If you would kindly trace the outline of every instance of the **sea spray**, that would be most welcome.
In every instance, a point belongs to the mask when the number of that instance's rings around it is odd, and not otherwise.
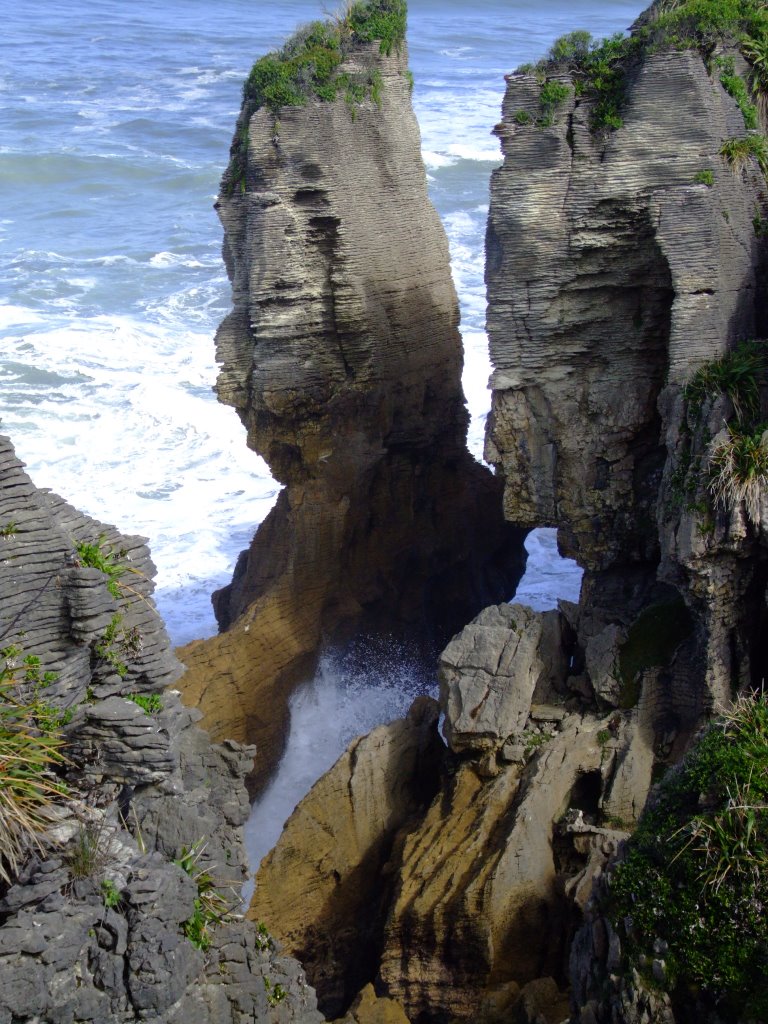
[[[275,844],[284,824],[297,804],[320,776],[330,769],[352,740],[381,724],[404,716],[415,698],[423,693],[437,697],[437,683],[434,670],[424,665],[416,655],[394,641],[383,638],[359,638],[347,651],[327,651],[322,655],[314,678],[294,693],[290,703],[291,725],[286,749],[274,779],[254,806],[245,828],[245,843],[252,871],[256,871],[261,860]],[[243,889],[243,901],[249,902],[253,892],[252,880]]]

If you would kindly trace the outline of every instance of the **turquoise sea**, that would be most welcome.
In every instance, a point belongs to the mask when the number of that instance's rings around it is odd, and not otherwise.
[[[4,7],[0,99],[0,418],[38,485],[51,487],[94,516],[149,537],[159,570],[158,602],[176,643],[215,631],[208,595],[228,579],[235,557],[270,507],[277,490],[262,461],[245,447],[245,435],[233,411],[219,406],[210,390],[215,377],[212,336],[230,301],[220,253],[221,231],[212,208],[239,106],[242,81],[256,58],[282,42],[298,24],[323,15],[322,3],[292,0],[263,5],[237,0],[131,0],[18,0]],[[488,371],[484,332],[483,243],[489,173],[498,161],[498,146],[489,131],[498,119],[505,73],[544,54],[555,37],[576,27],[600,36],[626,29],[644,5],[634,0],[539,0],[531,2],[412,0],[408,37],[429,187],[450,239],[467,356],[466,390],[474,415],[473,450],[480,451]]]

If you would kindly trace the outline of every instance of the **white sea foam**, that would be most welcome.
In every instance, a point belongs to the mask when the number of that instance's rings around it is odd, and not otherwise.
[[[43,317],[35,311],[24,307],[4,303],[0,303],[0,329],[7,329],[11,327],[15,327],[35,324],[43,322]]]
[[[457,158],[474,161],[489,163],[499,163],[501,158],[498,144],[481,147],[459,143],[450,143],[447,148],[447,153]]]
[[[576,562],[559,556],[557,548],[557,530],[549,528],[541,528],[531,532],[526,539],[528,558],[525,575],[521,581],[514,598],[515,602],[526,604],[535,610],[542,611],[556,608],[559,598],[578,603],[583,573]]]
[[[361,645],[351,661],[332,652],[323,655],[314,679],[295,693],[290,702],[291,724],[286,750],[277,774],[253,810],[244,830],[246,847],[252,869],[256,870],[262,858],[274,845],[297,802],[311,787],[315,780],[332,766],[354,738],[365,734],[378,725],[404,716],[414,698],[421,693],[437,694],[434,681],[426,678],[412,659],[394,645],[387,648],[377,645],[371,652],[367,667],[361,668],[360,655]],[[243,889],[244,902],[249,902],[254,888],[252,880]]]
[[[38,486],[49,486],[95,517],[149,537],[158,569],[158,604],[176,643],[215,632],[209,594],[230,579],[235,559],[273,503],[278,490],[262,460],[246,448],[243,430],[233,411],[218,404],[211,389],[215,375],[209,334],[186,330],[184,351],[179,350],[178,322],[170,329],[125,317],[100,317],[39,329],[5,339],[4,357],[30,366],[41,365],[71,382],[42,387],[6,382],[3,427],[14,438],[19,456],[28,463]],[[16,310],[16,321],[25,322],[24,310]]]

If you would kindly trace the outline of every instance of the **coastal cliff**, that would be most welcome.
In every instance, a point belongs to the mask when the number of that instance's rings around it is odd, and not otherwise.
[[[279,758],[291,687],[310,675],[320,646],[365,633],[414,643],[431,662],[440,646],[485,604],[511,595],[523,568],[522,532],[503,521],[500,483],[466,451],[467,414],[460,382],[462,355],[446,235],[427,196],[418,127],[412,111],[405,39],[405,5],[394,1],[354,4],[341,22],[315,23],[299,31],[283,50],[257,61],[244,89],[244,102],[217,206],[225,230],[224,255],[233,288],[233,309],[217,332],[218,398],[236,408],[247,430],[248,444],[263,455],[283,488],[276,506],[238,562],[232,584],[214,596],[221,636],[183,649],[185,699],[201,709],[211,734],[258,743],[257,777],[262,780]]]
[[[423,1021],[562,1021],[569,1015],[581,1024],[751,1020],[748,990],[735,990],[716,968],[698,975],[680,939],[618,917],[599,878],[635,848],[631,840],[654,781],[680,760],[711,715],[765,679],[765,383],[766,144],[747,85],[756,75],[746,59],[768,28],[751,4],[725,24],[684,3],[654,5],[627,39],[596,44],[584,32],[563,38],[541,64],[509,76],[498,135],[505,160],[492,179],[487,239],[488,326],[493,366],[493,407],[485,452],[504,484],[504,514],[516,527],[556,526],[561,550],[586,569],[580,602],[541,614],[516,604],[487,608],[452,640],[440,658],[441,704],[449,750],[438,767],[426,758],[403,773],[399,816],[382,794],[378,831],[370,826],[371,799],[349,800],[357,785],[355,764],[342,759],[299,808],[259,873],[252,911],[281,927],[275,909],[298,899],[285,863],[300,864],[304,883],[341,909],[367,852],[355,845],[330,881],[324,852],[303,839],[305,816],[343,822],[336,836],[364,834],[387,882],[371,891],[366,958],[345,980],[366,981],[401,1003],[409,1019]],[[333,948],[314,948],[307,965],[322,1006],[335,1009],[344,984],[344,963]],[[677,808],[674,829],[715,828],[717,796],[697,793]],[[306,949],[322,920],[309,908],[303,917],[289,911],[281,926],[290,950]],[[640,908],[649,888],[627,868],[624,896]],[[673,909],[650,909],[647,917],[672,930]],[[715,916],[724,934],[734,927],[722,905]],[[352,913],[337,926],[360,936]],[[666,886],[662,868],[644,876]]]
[[[237,915],[238,891],[246,870],[241,828],[249,809],[244,777],[251,765],[254,751],[232,742],[214,746],[196,724],[201,715],[183,706],[172,686],[181,672],[152,599],[154,567],[143,538],[126,536],[87,517],[54,494],[34,487],[7,438],[0,437],[0,888],[0,1018],[3,1022],[142,1021],[222,1024],[256,1020],[322,1021],[298,963],[280,955],[271,937]]]

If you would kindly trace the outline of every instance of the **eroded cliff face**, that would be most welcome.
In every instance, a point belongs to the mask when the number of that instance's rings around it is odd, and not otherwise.
[[[590,901],[595,880],[637,822],[655,776],[677,761],[718,702],[765,676],[765,493],[750,517],[739,501],[717,507],[709,490],[712,440],[735,415],[729,398],[712,393],[696,404],[685,387],[698,369],[764,332],[765,181],[756,163],[730,167],[720,152],[725,140],[745,138],[743,115],[698,51],[662,47],[635,53],[627,66],[621,128],[593,131],[594,98],[579,90],[566,64],[548,66],[544,75],[566,87],[552,118],[542,116],[541,73],[510,75],[499,126],[505,164],[493,176],[488,233],[489,326],[495,395],[486,453],[505,482],[504,512],[515,526],[557,526],[561,549],[586,568],[580,603],[542,614],[514,604],[487,608],[449,644],[440,659],[441,699],[448,749],[431,803],[409,809],[394,837],[384,815],[372,829],[369,809],[355,808],[371,849],[389,848],[385,901],[371,908],[380,922],[379,953],[367,960],[368,979],[420,1022],[521,1020],[559,1024],[567,1015],[570,982],[573,1020],[630,1023],[678,1020],[670,995],[650,992],[638,973],[625,970],[621,941]],[[275,869],[299,844],[285,835],[260,876],[277,901],[291,889]],[[339,964],[321,950],[311,969],[323,999],[338,989]],[[311,914],[286,940],[297,950],[322,920]],[[324,866],[305,850],[310,887],[322,886]],[[355,773],[339,761],[333,785],[345,794]],[[352,883],[345,869],[335,881],[341,892]],[[426,768],[421,784],[436,781]]]
[[[514,523],[557,525],[560,548],[588,570],[581,614],[627,627],[661,582],[672,584],[693,611],[706,653],[693,673],[700,682],[671,693],[672,712],[689,721],[730,694],[733,683],[759,673],[736,620],[745,621],[744,595],[765,575],[755,556],[758,531],[745,527],[742,509],[733,517],[708,511],[704,454],[707,440],[721,429],[729,410],[722,402],[691,415],[682,391],[697,369],[733,348],[736,342],[764,334],[764,241],[758,229],[765,206],[765,181],[754,160],[735,171],[719,153],[725,139],[746,137],[742,114],[697,50],[646,53],[628,69],[622,128],[596,134],[591,128],[592,104],[577,100],[567,68],[550,67],[550,76],[570,90],[550,126],[520,125],[519,110],[535,120],[540,115],[540,87],[533,74],[510,77],[498,133],[506,159],[494,176],[488,231],[489,333],[493,365],[493,410],[486,455],[506,478],[505,512]],[[711,184],[695,182],[703,171],[711,174]]]
[[[0,1021],[143,1021],[217,1024],[276,1019],[318,1024],[322,1019],[299,964],[279,954],[271,940],[237,915],[238,889],[246,873],[241,827],[250,810],[243,778],[252,764],[253,750],[231,742],[214,746],[196,724],[200,714],[182,705],[177,691],[166,689],[181,672],[152,599],[154,567],[143,538],[125,536],[77,511],[59,497],[32,485],[7,438],[0,437],[0,665],[3,685],[0,735],[4,772],[14,756],[26,750],[6,712],[15,700],[35,704],[32,736],[48,729],[63,733],[65,760],[42,782],[53,805],[37,842],[23,846],[15,869],[7,842],[20,811],[36,809],[4,773],[0,829]],[[200,872],[207,872],[233,912],[216,925],[199,917]],[[176,861],[196,850],[186,871]],[[94,564],[99,558],[112,569],[111,575]]]
[[[260,772],[268,772],[279,754],[281,718],[292,682],[309,671],[320,644],[361,631],[415,639],[430,654],[483,605],[512,593],[522,567],[522,532],[502,521],[500,484],[470,457],[465,446],[467,415],[460,383],[462,355],[446,237],[427,196],[418,129],[410,104],[405,42],[385,56],[377,43],[352,42],[338,74],[377,85],[363,100],[307,98],[303,106],[283,106],[278,112],[246,102],[217,207],[225,230],[224,252],[233,288],[234,309],[218,330],[219,398],[236,408],[247,429],[249,445],[262,454],[286,489],[238,565],[232,584],[216,595],[215,606],[224,634],[181,652],[189,670],[181,686],[214,734],[257,741]]]

